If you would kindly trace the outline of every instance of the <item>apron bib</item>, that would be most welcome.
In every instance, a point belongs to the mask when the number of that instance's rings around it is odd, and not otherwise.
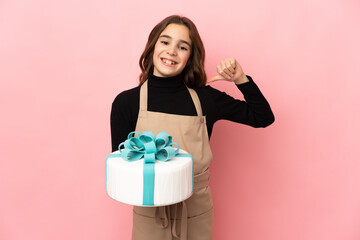
[[[173,137],[173,141],[178,143],[180,148],[186,151],[192,155],[194,160],[194,191],[191,197],[180,203],[159,207],[145,207],[133,206],[133,219],[132,240],[168,240],[180,238],[182,240],[212,240],[213,216],[213,206],[211,190],[208,185],[209,177],[209,167],[212,160],[212,153],[210,147],[206,123],[206,118],[202,115],[202,111],[199,99],[196,93],[193,89],[187,88],[190,94],[196,109],[197,116],[189,116],[148,111],[147,109],[148,93],[148,81],[145,81],[140,89],[140,106],[139,113],[135,130],[140,132],[147,131],[152,131],[155,135],[164,130]]]

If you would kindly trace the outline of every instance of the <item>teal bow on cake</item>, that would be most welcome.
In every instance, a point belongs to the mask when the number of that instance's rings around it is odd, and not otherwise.
[[[128,139],[123,142],[119,145],[120,156],[124,159],[131,161],[135,161],[141,159],[143,156],[145,160],[145,164],[154,163],[155,159],[162,161],[166,161],[176,156],[179,151],[179,146],[176,142],[172,142],[172,138],[169,134],[164,131],[161,132],[157,135],[150,131],[145,131],[141,134],[140,132],[134,131],[128,134]],[[131,137],[134,133],[138,137]],[[176,150],[172,147],[177,146]],[[125,147],[122,150],[121,147]]]

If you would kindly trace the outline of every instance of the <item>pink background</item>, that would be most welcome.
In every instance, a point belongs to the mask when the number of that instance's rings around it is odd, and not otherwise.
[[[0,182],[0,239],[88,239],[131,239],[132,208],[109,198],[106,193],[104,164],[106,156],[111,150],[109,117],[112,100],[119,92],[136,86],[139,73],[138,61],[151,29],[166,16],[176,13],[185,15],[196,23],[206,48],[206,68],[209,78],[214,74],[216,65],[224,58],[235,57],[248,75],[252,76],[270,103],[276,118],[275,123],[266,129],[256,129],[227,121],[220,121],[215,125],[211,142],[214,158],[211,168],[211,183],[214,199],[214,239],[279,240],[360,240],[360,211],[359,114],[360,42],[360,4],[354,0],[289,1],[285,0],[237,1],[195,1],[185,0],[173,2],[153,1],[55,1],[1,0],[0,5],[0,98],[1,112],[0,139],[1,143]],[[216,82],[211,85],[236,97],[243,98],[232,83]]]

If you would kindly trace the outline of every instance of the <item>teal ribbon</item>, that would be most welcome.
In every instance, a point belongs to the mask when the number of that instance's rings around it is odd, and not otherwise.
[[[134,131],[129,134],[127,139],[119,145],[120,157],[126,160],[131,161],[135,161],[139,160],[144,157],[143,178],[143,206],[154,206],[154,191],[155,169],[155,159],[162,161],[167,161],[173,158],[177,155],[179,151],[179,146],[176,142],[172,142],[172,138],[169,134],[164,131],[155,136],[152,131],[144,131],[142,133]],[[192,157],[190,154],[179,154],[179,155],[183,156]],[[172,147],[174,146],[178,147],[175,149]],[[136,133],[137,137],[134,137]]]

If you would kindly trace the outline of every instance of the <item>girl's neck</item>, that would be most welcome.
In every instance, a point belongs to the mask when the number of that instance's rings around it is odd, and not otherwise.
[[[161,77],[153,75],[153,73],[149,72],[148,77],[149,83],[151,86],[158,87],[170,88],[175,87],[181,87],[185,86],[184,82],[183,81],[183,75],[182,73],[178,75],[169,77]]]

